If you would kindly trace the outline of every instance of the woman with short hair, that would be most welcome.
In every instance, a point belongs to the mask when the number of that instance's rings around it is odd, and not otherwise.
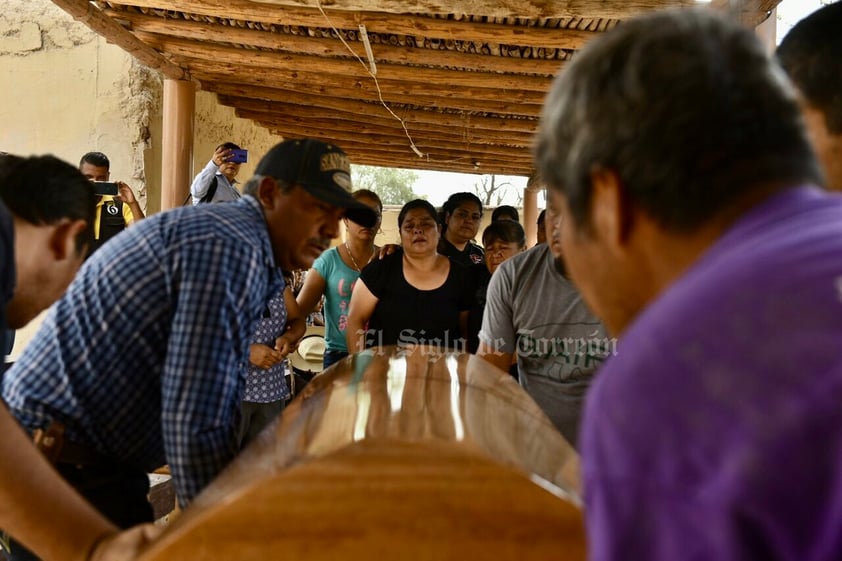
[[[503,262],[526,249],[526,241],[524,229],[518,222],[507,220],[493,222],[484,230],[482,238],[485,254],[485,263],[472,267],[475,289],[472,306],[469,313],[468,330],[468,349],[469,353],[475,353],[479,344],[478,336],[482,323],[482,317],[484,312],[488,287],[493,273]]]

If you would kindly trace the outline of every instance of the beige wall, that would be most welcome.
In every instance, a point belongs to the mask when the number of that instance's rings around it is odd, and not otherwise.
[[[125,181],[135,189],[143,205],[146,201],[147,187],[144,155],[153,144],[148,123],[156,117],[160,119],[160,79],[117,48],[107,43],[47,0],[5,0],[0,19],[0,74],[5,79],[0,94],[0,150],[25,155],[51,153],[74,164],[86,150],[99,150],[107,153],[112,163],[112,178]]]

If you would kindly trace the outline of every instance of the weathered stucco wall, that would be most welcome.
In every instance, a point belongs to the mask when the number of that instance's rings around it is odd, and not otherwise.
[[[24,155],[51,153],[74,164],[88,150],[104,151],[112,161],[112,178],[125,181],[134,188],[143,206],[149,193],[144,155],[154,144],[150,135],[150,121],[160,118],[161,81],[157,74],[140,65],[118,48],[107,43],[47,0],[4,0],[4,9],[0,18],[0,68],[5,84],[0,93],[0,149]]]
[[[158,72],[147,69],[116,46],[111,45],[47,0],[4,0],[4,9],[0,17],[0,72],[4,78],[4,87],[0,91],[0,150],[26,155],[51,153],[74,164],[88,150],[98,150],[107,154],[112,161],[112,179],[126,180],[134,189],[150,213],[160,210],[160,190],[162,79]],[[258,158],[280,139],[249,121],[235,117],[232,109],[218,105],[215,95],[199,91],[197,95],[194,159],[194,173],[203,167],[218,144],[230,140],[250,150],[250,162],[242,167],[240,180],[250,177]]]

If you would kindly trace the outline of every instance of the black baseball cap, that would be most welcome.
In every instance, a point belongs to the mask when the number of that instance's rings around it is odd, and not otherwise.
[[[349,159],[343,150],[334,144],[330,144],[311,138],[282,141],[269,150],[258,163],[255,171],[255,175],[270,176],[297,185],[318,199],[338,207],[346,209],[345,216],[363,227],[372,227],[377,223],[378,215],[374,209],[358,201],[351,196],[352,188]]]

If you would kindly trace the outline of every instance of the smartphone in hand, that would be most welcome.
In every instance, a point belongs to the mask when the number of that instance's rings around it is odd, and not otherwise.
[[[114,182],[95,181],[93,182],[94,190],[95,195],[107,195],[116,196],[118,193],[118,183]]]
[[[248,150],[244,149],[232,149],[227,159],[228,162],[235,163],[246,163],[248,160]]]

